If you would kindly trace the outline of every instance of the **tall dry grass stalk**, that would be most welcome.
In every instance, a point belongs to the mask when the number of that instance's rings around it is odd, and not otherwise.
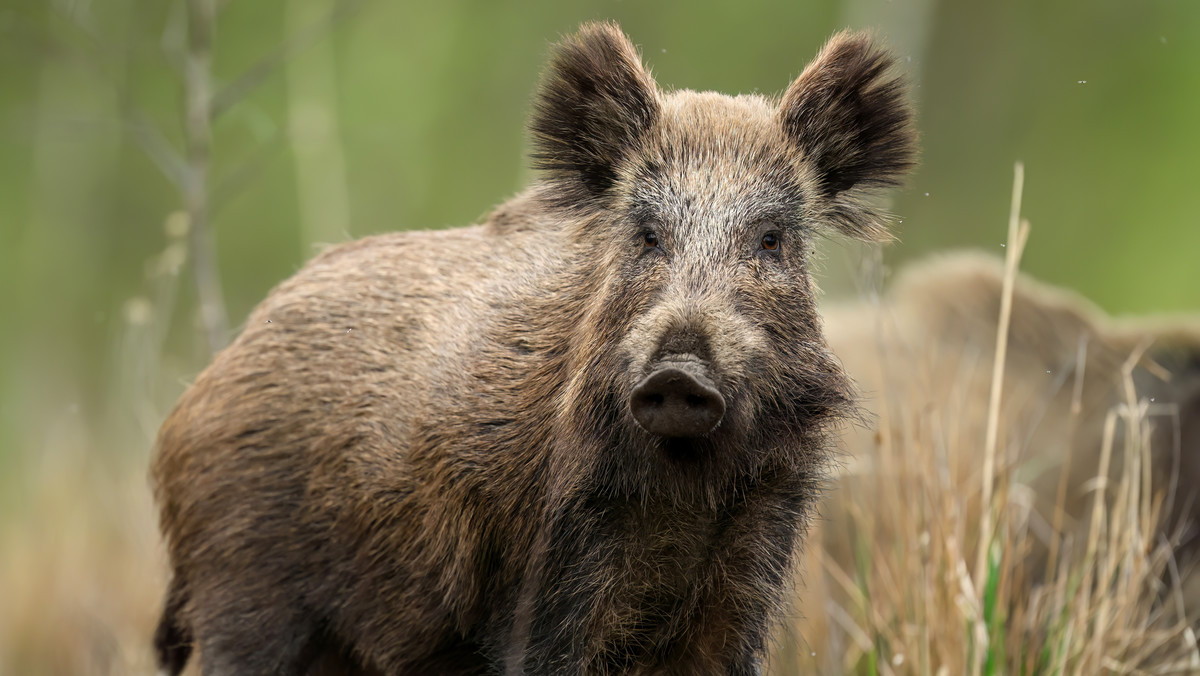
[[[1165,497],[1150,490],[1151,403],[1138,398],[1132,375],[1147,345],[1140,345],[1119,365],[1123,396],[1117,406],[1103,411],[1088,410],[1098,400],[1083,386],[1089,361],[1086,342],[1080,341],[1074,369],[1044,376],[1069,397],[1069,406],[1047,404],[1030,417],[1038,387],[1006,380],[1021,372],[1005,366],[1014,283],[1028,227],[1019,220],[1021,168],[1018,164],[996,341],[955,352],[927,353],[939,346],[908,342],[886,307],[873,310],[873,373],[853,372],[881,389],[872,393],[877,432],[849,436],[851,447],[820,520],[808,539],[796,619],[788,628],[771,667],[776,674],[1165,674],[1200,673],[1200,652],[1183,603],[1171,544],[1158,535]],[[1066,485],[1070,462],[1094,462],[1096,457],[1070,458],[1077,439],[1098,437],[1098,466],[1081,468],[1096,478],[1081,488],[1090,492],[1090,509],[1072,519],[1065,504],[1080,487]],[[1049,492],[1057,503],[1048,520],[1034,506],[1045,487],[1031,484],[1038,463],[1062,463],[1062,479]],[[1032,424],[1043,428],[1031,453]]]

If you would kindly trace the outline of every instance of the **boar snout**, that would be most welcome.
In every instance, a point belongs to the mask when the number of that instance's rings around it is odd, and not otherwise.
[[[665,359],[633,389],[630,399],[630,410],[641,427],[651,434],[667,438],[692,438],[707,435],[721,422],[726,409],[724,399],[709,377],[707,368],[696,359]]]

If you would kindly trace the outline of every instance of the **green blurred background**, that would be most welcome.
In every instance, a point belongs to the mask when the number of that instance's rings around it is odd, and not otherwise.
[[[1125,0],[978,2],[919,0],[683,2],[366,2],[331,28],[321,28],[334,0],[223,0],[214,39],[213,75],[219,90],[294,34],[317,36],[216,121],[212,141],[213,229],[228,316],[235,329],[252,306],[323,244],[388,230],[466,225],[527,183],[525,116],[548,46],[585,19],[619,20],[664,86],[730,92],[780,92],[833,32],[843,27],[872,28],[893,46],[913,82],[924,156],[912,181],[890,201],[901,241],[885,254],[896,262],[933,250],[971,245],[1002,254],[1014,160],[1026,162],[1024,213],[1034,224],[1023,267],[1046,280],[1078,289],[1114,314],[1200,310],[1200,239],[1194,195],[1200,151],[1200,2]],[[178,191],[143,150],[153,129],[182,153],[182,51],[187,20],[182,2],[163,0],[4,0],[0,5],[0,394],[0,517],[8,556],[40,536],[52,543],[33,550],[58,557],[78,535],[46,514],[64,508],[96,544],[75,553],[84,560],[102,550],[157,552],[151,516],[130,524],[126,509],[148,514],[143,470],[157,423],[210,354],[199,322]],[[831,243],[826,287],[838,292],[855,253],[848,243]],[[57,507],[50,497],[66,473],[79,478],[67,498],[87,507]],[[88,611],[105,621],[114,611],[101,599]]]

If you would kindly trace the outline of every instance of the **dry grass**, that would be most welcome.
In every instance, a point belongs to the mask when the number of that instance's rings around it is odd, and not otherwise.
[[[1038,540],[1017,467],[998,458],[993,495],[987,504],[995,524],[982,577],[970,572],[986,521],[981,518],[981,467],[952,465],[980,454],[953,451],[954,444],[971,443],[955,437],[944,411],[929,410],[878,440],[878,467],[841,483],[825,521],[810,544],[800,610],[806,617],[795,623],[789,645],[800,654],[779,658],[779,673],[946,674],[997,674],[1200,673],[1200,655],[1176,586],[1171,547],[1155,536],[1161,497],[1144,491],[1147,412],[1144,403],[1131,401],[1107,415],[1099,476],[1106,476],[1119,428],[1125,430],[1125,470],[1115,484],[1096,483],[1090,526],[1083,530],[1055,527],[1056,552],[1078,548],[1077,535],[1086,534],[1080,556],[1052,555],[1047,580],[1027,564]]]
[[[143,466],[106,466],[100,458],[111,457],[88,445],[83,430],[59,429],[40,450],[43,454],[23,478],[24,505],[20,513],[0,528],[0,674],[59,674],[109,676],[155,673],[149,643],[166,578],[165,557],[161,551]]]
[[[169,244],[147,264],[147,297],[131,299],[124,309],[125,326],[111,356],[119,376],[109,383],[110,420],[89,419],[74,405],[60,412],[42,411],[42,420],[29,424],[16,465],[4,468],[20,477],[16,513],[0,513],[0,675],[16,674],[113,676],[157,673],[150,644],[167,578],[166,556],[159,535],[147,474],[150,445],[162,416],[182,386],[184,373],[194,373],[195,367],[164,356],[165,339],[179,291],[180,273],[187,255],[187,220],[174,213],[164,224]]]
[[[1111,407],[1088,393],[1102,385],[1101,373],[1085,388],[1088,366],[1102,361],[1081,341],[1074,366],[1058,382],[1057,403],[1035,397],[1028,365],[1005,364],[1016,270],[1027,229],[1018,226],[1020,179],[1018,175],[995,342],[942,352],[943,345],[909,341],[886,306],[855,311],[870,315],[873,355],[866,361],[879,373],[851,372],[874,386],[875,430],[847,435],[849,456],[807,546],[796,620],[789,626],[772,666],[775,673],[934,674],[1155,674],[1200,673],[1200,655],[1186,609],[1169,536],[1163,538],[1160,517],[1166,497],[1150,486],[1152,403],[1137,396],[1132,377],[1147,345],[1143,340],[1116,366],[1120,395]],[[1061,465],[1060,479],[1048,486],[1031,481],[1037,463]],[[1040,511],[1034,507],[1047,497],[1055,508]],[[1095,477],[1072,486],[1067,477]],[[1071,500],[1087,505],[1071,512]]]

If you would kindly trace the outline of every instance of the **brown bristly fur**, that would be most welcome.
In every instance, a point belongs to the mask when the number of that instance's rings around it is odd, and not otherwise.
[[[659,90],[625,36],[613,24],[589,24],[556,47],[530,122],[540,179],[474,228],[377,236],[330,249],[282,284],[252,313],[242,334],[200,375],[162,427],[152,473],[174,574],[159,634],[159,659],[175,673],[195,650],[206,674],[302,674],[319,662],[356,673],[756,673],[760,668],[795,554],[826,472],[832,426],[853,413],[848,381],[824,344],[808,264],[813,234],[826,226],[868,239],[883,235],[879,215],[861,201],[871,188],[892,183],[912,163],[913,137],[900,84],[886,71],[892,61],[860,35],[836,35],[781,99]],[[696,439],[653,436],[630,412],[630,391],[660,363],[683,358],[711,379],[726,404],[718,426]]]

